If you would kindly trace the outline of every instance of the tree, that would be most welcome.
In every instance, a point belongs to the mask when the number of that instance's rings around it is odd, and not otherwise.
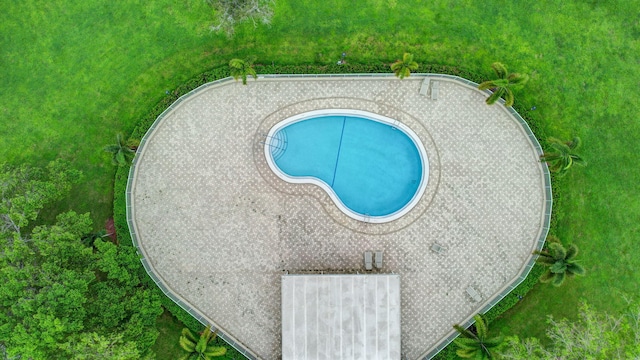
[[[66,340],[68,336],[81,332],[85,329],[86,308],[89,296],[89,286],[96,277],[92,269],[94,257],[92,249],[83,245],[80,240],[81,236],[91,231],[91,220],[88,214],[80,215],[72,212],[59,215],[54,225],[43,225],[35,227],[28,240],[16,239],[3,247],[0,261],[0,303],[0,336],[10,356],[19,355],[26,359],[54,358],[58,351],[58,346]]]
[[[529,79],[528,75],[524,74],[514,73],[509,74],[505,66],[502,63],[496,62],[491,65],[498,79],[486,81],[477,86],[479,90],[485,90],[490,89],[494,92],[486,99],[486,103],[490,105],[494,103],[503,96],[505,97],[505,106],[509,107],[513,105],[514,101],[513,89],[518,89],[525,85]]]
[[[236,81],[241,77],[243,85],[247,85],[247,77],[251,76],[255,79],[257,79],[257,74],[250,59],[244,60],[238,58],[230,60],[229,65],[231,74]]]
[[[507,338],[505,345],[501,350],[501,354],[504,359],[533,360],[540,359],[640,359],[640,306],[630,303],[626,313],[619,317],[599,313],[585,303],[582,303],[579,310],[578,319],[572,321],[565,319],[558,321],[549,316],[548,321],[549,327],[546,332],[551,344],[547,347],[543,346],[537,338],[520,339],[516,336]]]
[[[137,348],[135,342],[131,341],[125,341],[122,334],[109,334],[104,336],[94,332],[87,332],[71,336],[68,341],[61,346],[61,350],[66,359],[79,360],[127,360],[150,359],[150,357],[144,357]]]
[[[188,328],[184,328],[179,341],[180,345],[188,354],[184,355],[182,359],[201,359],[208,360],[214,357],[220,357],[226,355],[227,349],[222,346],[210,346],[210,342],[216,337],[216,332],[211,332],[211,326],[207,326],[198,339],[194,335]]]
[[[549,268],[540,277],[540,282],[549,282],[556,287],[561,285],[564,281],[566,277],[572,277],[576,275],[584,276],[586,270],[576,262],[575,258],[578,253],[577,245],[571,244],[566,249],[560,242],[558,238],[554,236],[550,236],[548,240],[548,245],[546,250],[540,251],[535,251],[534,254],[540,255],[535,261]]]
[[[514,360],[526,360],[549,359],[553,358],[541,344],[537,338],[529,338],[521,340],[518,336],[510,336],[505,338],[503,345],[500,350],[499,354],[501,359],[505,360],[509,359]]]
[[[541,161],[551,164],[550,169],[554,172],[561,176],[565,175],[568,170],[575,164],[582,166],[586,166],[586,161],[574,152],[581,145],[581,141],[579,137],[574,137],[572,141],[564,142],[556,138],[551,137],[547,140],[554,151],[546,153],[546,151],[541,157]]]
[[[475,322],[475,333],[456,324],[453,328],[461,335],[453,341],[458,347],[456,354],[463,358],[490,359],[495,358],[496,355],[493,349],[501,345],[504,339],[501,336],[489,338],[488,335],[488,327],[485,320],[478,314],[474,316]]]
[[[121,134],[117,134],[117,140],[115,144],[108,145],[104,147],[104,151],[112,154],[112,161],[114,165],[122,166],[126,166],[131,162],[134,157],[136,152],[135,150],[138,144],[136,140],[125,141]]]
[[[398,60],[391,65],[391,69],[398,78],[402,79],[410,76],[411,71],[417,70],[419,66],[418,63],[413,60],[413,55],[409,53],[404,53],[402,60]]]
[[[49,163],[45,170],[24,165],[15,168],[0,163],[0,233],[11,234],[20,237],[24,236],[21,229],[36,219],[42,209],[47,205],[61,199],[69,193],[72,185],[81,181],[83,175],[79,171],[72,169],[67,161],[57,160]]]
[[[140,264],[139,256],[133,246],[118,246],[111,242],[99,239],[94,242],[97,258],[94,263],[94,267],[102,276],[101,281],[92,283],[90,287],[91,295],[88,302],[86,323],[88,328],[93,329],[107,328],[123,335],[125,339],[134,339],[141,354],[146,354],[155,342],[159,334],[155,326],[156,320],[162,313],[160,292],[155,286],[149,287],[145,285],[144,280],[147,276]]]
[[[133,343],[138,354],[129,358],[144,358],[152,353],[150,349],[159,334],[154,324],[162,311],[159,290],[142,282],[145,276],[134,247],[122,246],[96,239],[93,248],[85,246],[81,240],[93,231],[90,214],[77,214],[71,211],[59,215],[53,225],[41,224],[28,231],[42,208],[68,195],[72,184],[82,178],[80,173],[70,169],[68,162],[56,161],[49,164],[46,170],[24,166],[14,168],[4,165],[0,169],[0,284],[0,354],[8,358],[39,359],[58,359],[81,358],[82,349],[108,354],[112,350],[115,358],[127,358]],[[128,340],[119,341],[113,334]]]
[[[252,21],[255,28],[260,21],[260,23],[269,24],[273,15],[272,5],[274,4],[274,0],[206,0],[214,9],[216,13],[217,25],[210,27],[215,31],[223,31],[229,36],[233,36],[235,29],[235,25],[247,21]]]

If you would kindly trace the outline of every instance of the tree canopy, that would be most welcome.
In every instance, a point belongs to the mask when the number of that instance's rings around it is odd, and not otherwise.
[[[557,321],[550,316],[548,322],[547,335],[551,341],[551,345],[543,346],[539,340],[535,338],[520,339],[516,336],[508,338],[501,354],[504,359],[519,359],[523,360],[546,359],[635,359],[640,358],[640,306],[631,303],[627,312],[619,317],[599,312],[585,303],[580,306],[578,319],[574,321],[564,319]]]
[[[53,225],[38,225],[27,231],[44,206],[67,195],[73,183],[80,179],[81,174],[71,169],[69,163],[57,161],[49,164],[45,170],[25,166],[14,168],[5,165],[0,168],[0,216],[2,223],[0,234],[0,302],[0,345],[6,348],[7,355],[31,359],[56,359],[81,358],[79,349],[91,348],[98,354],[107,346],[117,359],[140,358],[148,355],[158,334],[154,322],[161,312],[159,293],[154,287],[147,287],[134,248],[120,247],[110,242],[95,240],[94,248],[83,244],[82,238],[93,230],[90,214],[80,214],[70,211],[58,215]]]

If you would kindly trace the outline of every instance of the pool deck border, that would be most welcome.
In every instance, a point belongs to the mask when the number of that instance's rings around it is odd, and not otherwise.
[[[232,336],[221,330],[214,322],[188,303],[178,294],[168,287],[147,259],[147,255],[140,243],[137,236],[138,231],[135,221],[135,210],[132,205],[132,191],[136,178],[136,163],[144,153],[145,145],[164,118],[186,99],[211,87],[220,86],[234,80],[229,77],[205,84],[183,95],[160,114],[146,132],[140,143],[138,150],[129,170],[126,192],[126,215],[131,237],[144,268],[150,276],[166,296],[204,325],[211,325],[213,329],[218,329],[218,336],[228,343],[249,359],[259,359],[257,355],[240,343]],[[481,304],[478,313],[486,313],[525,280],[535,263],[537,256],[532,254],[521,268],[519,275],[509,284],[505,286],[488,300]],[[541,163],[544,181],[544,214],[535,248],[541,251],[548,233],[552,208],[552,194],[550,173],[546,163]],[[339,79],[358,78],[393,78],[394,74],[386,74],[373,73],[369,74],[272,74],[258,76],[258,81],[265,79],[298,79],[311,78],[327,80],[333,78]],[[414,73],[412,77],[429,77],[433,80],[455,82],[468,88],[487,94],[492,93],[487,90],[483,91],[477,90],[477,83],[457,76],[443,74],[421,73]],[[542,149],[537,139],[526,122],[511,106],[505,110],[523,129],[537,153],[542,156]],[[457,337],[457,332],[453,330],[446,335],[434,346],[421,355],[420,358],[429,359],[441,351]],[[459,325],[469,327],[475,321],[471,317]],[[504,106],[504,100],[500,99],[496,106]]]
[[[426,189],[429,175],[429,162],[426,149],[415,132],[408,126],[397,120],[381,115],[361,110],[345,109],[324,109],[320,110],[315,110],[296,115],[279,122],[272,127],[266,137],[264,149],[264,154],[268,165],[275,174],[283,180],[290,183],[298,184],[309,183],[314,184],[322,188],[333,201],[336,206],[346,215],[353,219],[364,222],[380,224],[396,220],[405,215],[415,207],[422,197]],[[294,123],[319,116],[353,116],[372,119],[377,122],[382,123],[400,129],[409,137],[416,147],[420,156],[422,168],[421,182],[418,188],[409,202],[400,209],[388,215],[380,216],[370,216],[358,213],[348,208],[341,200],[330,185],[314,177],[307,176],[303,177],[292,177],[282,172],[276,164],[271,151],[274,134],[283,128]]]

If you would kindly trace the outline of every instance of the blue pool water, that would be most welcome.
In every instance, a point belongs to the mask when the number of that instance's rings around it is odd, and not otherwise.
[[[273,135],[270,148],[271,154],[277,167],[285,174],[292,177],[313,177],[327,184],[335,193],[344,206],[356,213],[373,217],[390,215],[400,210],[412,200],[421,184],[423,172],[423,163],[417,146],[406,133],[388,124],[365,118],[352,116],[322,116],[303,120],[286,125]]]

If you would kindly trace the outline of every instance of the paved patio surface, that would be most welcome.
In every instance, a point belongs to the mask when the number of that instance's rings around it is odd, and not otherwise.
[[[384,250],[384,273],[401,274],[401,304],[402,352],[410,359],[418,359],[452,332],[452,324],[465,322],[521,274],[543,230],[545,198],[543,170],[537,152],[524,130],[500,105],[486,106],[485,94],[456,82],[440,80],[439,98],[435,101],[418,93],[424,77],[414,76],[404,80],[385,77],[374,78],[260,79],[245,86],[230,81],[194,94],[165,116],[140,150],[131,189],[132,216],[141,252],[166,287],[261,359],[278,359],[281,355],[280,276],[284,273],[329,272],[334,273],[364,271],[362,255],[365,250]],[[292,115],[321,108],[361,109],[399,120],[417,132],[428,153],[430,178],[425,194],[416,207],[403,218],[387,224],[370,224],[356,221],[341,213],[319,186],[289,184],[276,177],[267,166],[261,141],[272,125]],[[470,285],[478,290],[483,300],[476,302],[464,290]],[[448,249],[440,256],[430,249],[434,241]]]

